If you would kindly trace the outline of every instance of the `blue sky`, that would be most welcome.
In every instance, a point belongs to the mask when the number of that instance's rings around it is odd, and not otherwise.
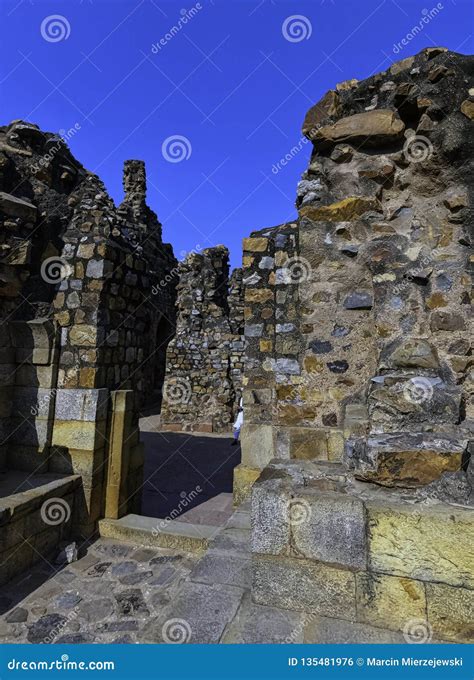
[[[362,78],[389,67],[390,63],[438,43],[463,53],[472,52],[472,3],[465,0],[314,0],[218,0],[184,1],[138,0],[59,0],[54,2],[35,0],[0,0],[0,124],[21,117],[51,132],[77,128],[69,143],[73,152],[88,169],[100,175],[116,202],[122,199],[122,163],[127,158],[145,159],[149,181],[148,201],[163,222],[165,239],[173,244],[176,254],[221,243],[230,247],[233,266],[241,264],[241,239],[253,230],[281,223],[295,217],[294,201],[296,185],[310,155],[310,146],[302,141],[300,129],[306,110],[337,82],[353,77]],[[432,17],[406,46],[395,48],[429,12]],[[278,162],[296,145],[299,150],[283,168]]]

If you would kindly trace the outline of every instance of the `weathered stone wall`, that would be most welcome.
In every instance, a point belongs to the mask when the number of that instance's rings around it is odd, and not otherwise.
[[[79,522],[85,533],[93,531],[97,519],[104,515],[106,503],[118,515],[138,506],[143,462],[137,427],[139,406],[156,391],[161,392],[167,341],[175,329],[175,259],[170,245],[162,243],[161,224],[145,203],[146,184],[144,164],[136,160],[125,163],[123,203],[117,209],[100,180],[77,163],[62,140],[29,124],[17,122],[0,129],[0,213],[3,256],[0,263],[0,299],[2,358],[1,417],[3,466],[12,469],[80,474],[88,508]],[[121,451],[119,469],[110,462],[117,459],[117,446]]]
[[[222,432],[231,430],[239,400],[242,378],[244,341],[243,330],[242,278],[240,270],[234,270],[229,280],[228,250],[221,245],[189,255],[178,267],[178,286],[176,335],[169,344],[167,352],[166,373],[161,414],[161,425],[166,429],[191,431]]]
[[[391,66],[389,71],[364,80],[341,83],[308,112],[302,129],[313,142],[313,155],[297,191],[298,223],[255,234],[244,242],[247,356],[242,465],[235,471],[236,498],[241,499],[264,467],[253,493],[254,559],[254,597],[259,603],[288,607],[389,630],[404,630],[411,620],[422,618],[436,638],[464,641],[470,638],[469,612],[472,607],[471,553],[464,539],[474,529],[470,448],[472,421],[472,368],[468,270],[472,229],[473,59],[434,47]],[[281,238],[290,227],[294,235],[292,244]],[[451,597],[455,613],[442,615]],[[276,239],[285,244],[278,253]]]

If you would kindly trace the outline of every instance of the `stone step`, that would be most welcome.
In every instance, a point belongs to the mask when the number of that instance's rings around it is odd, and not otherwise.
[[[220,527],[189,523],[176,520],[166,520],[134,514],[129,514],[119,519],[104,519],[99,521],[99,532],[102,537],[107,537],[148,547],[161,547],[182,550],[188,552],[201,552],[206,550],[210,541],[220,532]]]

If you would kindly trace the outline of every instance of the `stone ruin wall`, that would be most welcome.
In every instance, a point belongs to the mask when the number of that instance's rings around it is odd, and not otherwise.
[[[93,532],[100,516],[118,517],[140,506],[143,455],[138,436],[138,409],[154,390],[161,391],[166,344],[175,327],[175,279],[172,273],[177,265],[170,245],[161,242],[161,224],[145,202],[146,185],[144,165],[138,161],[127,161],[124,172],[125,199],[117,209],[98,178],[84,169],[74,158],[62,140],[54,135],[42,132],[34,125],[18,121],[0,129],[0,209],[2,252],[0,263],[1,365],[0,427],[1,431],[1,469],[43,473],[81,474],[82,482],[80,502],[74,505],[74,522],[84,536]]]
[[[472,411],[472,367],[469,264],[472,233],[473,59],[432,47],[366,80],[341,83],[308,112],[302,129],[313,142],[313,154],[297,190],[298,222],[254,233],[244,241],[245,331],[247,346],[241,464],[235,471],[235,497],[239,501],[252,490],[254,602],[305,611],[341,637],[348,621],[360,639],[390,641],[390,631],[404,631],[410,621],[421,620],[434,639],[465,641],[471,639],[474,596],[472,577],[474,532],[471,449]]]
[[[237,412],[242,384],[244,341],[243,324],[242,273],[240,269],[235,269],[229,279],[229,254],[226,247],[217,246],[190,255],[178,265],[177,308],[176,335],[168,345],[161,417],[161,426],[166,430],[205,432],[230,432]]]

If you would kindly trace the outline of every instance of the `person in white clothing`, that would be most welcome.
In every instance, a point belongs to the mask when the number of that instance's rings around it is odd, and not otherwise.
[[[233,438],[232,445],[237,445],[239,442],[240,431],[243,423],[243,399],[244,398],[240,397],[238,411],[236,419],[233,426]]]

